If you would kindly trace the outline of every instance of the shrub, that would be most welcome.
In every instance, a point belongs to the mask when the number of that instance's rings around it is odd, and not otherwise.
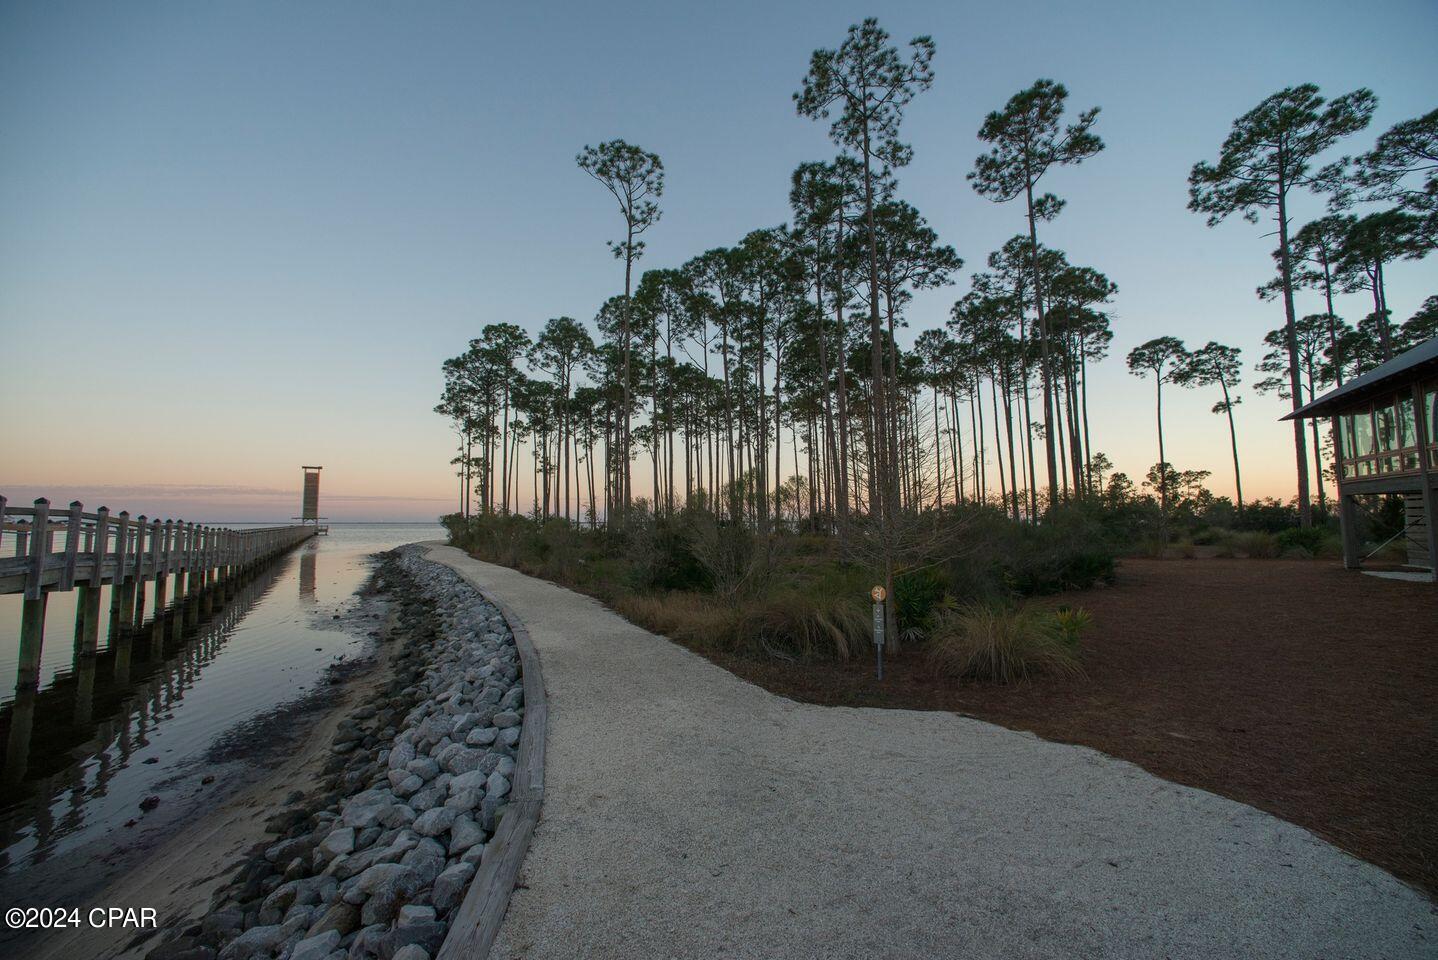
[[[1336,534],[1328,534],[1321,542],[1318,548],[1314,552],[1315,557],[1326,559],[1334,559],[1341,558],[1343,552],[1341,535]]]
[[[1092,618],[1090,614],[1082,608],[1071,608],[1065,605],[1058,608],[1054,615],[1056,625],[1064,642],[1072,649],[1076,649],[1083,633],[1091,626]]]
[[[700,594],[673,592],[665,594],[625,594],[615,599],[614,607],[622,615],[646,628],[691,645],[727,653],[751,656],[758,655],[789,660],[828,659],[847,660],[872,644],[871,626],[864,610],[855,602],[787,593],[765,598],[723,602]]]
[[[732,633],[733,608],[700,594],[674,592],[665,594],[641,594],[627,593],[616,596],[612,605],[624,617],[645,628],[680,641],[703,645],[721,645],[721,639]]]
[[[908,636],[926,632],[945,597],[948,584],[941,570],[935,567],[923,567],[896,575],[894,579],[894,610],[898,628],[901,634]]]
[[[1103,530],[1088,510],[1078,506],[1055,509],[1041,524],[1018,526],[1019,542],[1017,556],[1005,563],[1007,583],[1020,595],[1037,595],[1089,588],[1099,581],[1112,582],[1115,571],[1115,554],[1104,535]]]
[[[1054,614],[1029,605],[1008,606],[991,604],[969,604],[961,609],[941,613],[932,632],[928,657],[933,670],[940,676],[994,681],[1004,683],[1021,680],[1038,673],[1072,675],[1081,673],[1074,646]]]
[[[690,544],[693,554],[708,576],[716,594],[731,598],[743,593],[756,591],[763,583],[765,574],[771,566],[770,546],[774,541],[767,543],[745,524],[718,519],[707,513],[695,514],[690,526],[691,534]]]
[[[1278,538],[1273,534],[1259,531],[1236,534],[1232,539],[1232,544],[1235,552],[1253,559],[1272,559],[1279,555],[1280,550]]]
[[[625,527],[628,540],[626,553],[632,562],[631,587],[641,591],[652,589],[709,591],[713,588],[713,577],[696,555],[693,546],[692,520],[684,514],[674,518],[656,518],[644,511]]]
[[[1282,531],[1277,534],[1277,541],[1281,551],[1285,553],[1296,548],[1305,551],[1311,556],[1317,553],[1322,547],[1330,535],[1327,531],[1319,527],[1294,527]]]
[[[871,620],[859,604],[846,600],[788,593],[740,606],[732,646],[740,651],[794,659],[831,658],[846,660],[860,653],[873,642]]]
[[[1191,538],[1193,545],[1222,545],[1227,538],[1229,532],[1217,526],[1206,526],[1195,532]]]

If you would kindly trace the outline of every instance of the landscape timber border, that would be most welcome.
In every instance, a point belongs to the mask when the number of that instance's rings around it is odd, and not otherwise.
[[[439,542],[426,542],[426,558],[450,568],[502,614],[513,636],[520,656],[525,708],[509,803],[504,810],[465,897],[455,915],[435,960],[482,960],[488,956],[501,925],[540,816],[543,801],[548,709],[539,656],[523,622],[508,606],[472,581],[465,573],[433,556],[436,547],[449,547]]]

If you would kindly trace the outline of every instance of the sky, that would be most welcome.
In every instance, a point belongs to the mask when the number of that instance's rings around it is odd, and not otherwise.
[[[1133,477],[1157,460],[1152,382],[1133,378],[1122,359],[1135,344],[1162,335],[1241,346],[1249,382],[1264,333],[1282,323],[1281,306],[1258,301],[1253,289],[1269,278],[1273,240],[1237,217],[1213,229],[1187,208],[1186,177],[1195,160],[1213,160],[1232,120],[1281,87],[1312,81],[1329,97],[1366,85],[1380,98],[1373,124],[1333,152],[1360,153],[1388,126],[1438,107],[1438,5],[1428,0],[1353,5],[1321,2],[882,3],[535,3],[0,3],[0,494],[23,504],[37,496],[203,521],[285,519],[297,512],[302,464],[323,464],[322,511],[336,520],[429,519],[453,508],[450,425],[435,413],[441,366],[487,323],[509,321],[536,332],[550,316],[591,319],[604,299],[622,290],[622,268],[604,247],[621,225],[606,193],[574,164],[583,145],[620,137],[661,154],[666,174],[662,221],[648,232],[644,267],[667,267],[788,218],[788,176],[799,162],[833,157],[826,126],[797,116],[792,103],[814,48],[838,46],[849,24],[875,13],[898,42],[926,33],[936,41],[935,84],[911,105],[901,135],[915,150],[899,189],[972,268],[1024,227],[1022,207],[980,199],[967,184],[983,115],[1041,76],[1065,83],[1073,110],[1099,105],[1103,153],[1043,181],[1069,205],[1040,238],[1117,282],[1112,357],[1090,371],[1094,445]],[[1210,468],[1214,492],[1232,495],[1227,429],[1208,392],[1167,390],[1164,399],[1168,457],[1180,469]],[[1238,425],[1246,495],[1288,497],[1296,486],[1283,402],[1244,390]],[[1438,257],[1391,267],[1387,300],[1400,321],[1438,288]],[[916,297],[905,336],[942,324],[967,285],[968,268],[955,286]],[[1338,311],[1354,321],[1368,311],[1362,294],[1343,298]],[[1298,198],[1298,222],[1322,213],[1319,198]],[[1304,293],[1299,313],[1321,310],[1317,295]]]

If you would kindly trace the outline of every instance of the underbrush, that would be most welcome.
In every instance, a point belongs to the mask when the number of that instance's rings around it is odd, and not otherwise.
[[[1085,617],[1070,611],[1052,612],[1030,604],[1008,605],[989,603],[974,603],[958,609],[941,613],[930,637],[927,658],[935,673],[943,677],[1010,683],[1026,679],[1036,674],[1077,675],[1082,673],[1077,654],[1079,635],[1086,624]]]
[[[846,660],[868,655],[874,647],[869,589],[883,577],[870,563],[861,562],[862,548],[845,552],[838,538],[782,532],[762,537],[751,528],[696,510],[660,518],[640,508],[629,515],[623,533],[588,529],[559,520],[540,522],[522,517],[444,518],[453,543],[480,557],[596,596],[631,621],[696,649],[735,656],[799,661]],[[1088,512],[1076,507],[1057,510],[1040,526],[1017,524],[990,506],[948,508],[937,520],[964,535],[945,554],[930,559],[911,554],[896,570],[891,594],[897,634],[889,638],[888,652],[894,656],[911,647],[952,659],[959,625],[977,609],[992,610],[995,624],[1013,623],[1013,637],[994,667],[964,667],[962,675],[1003,679],[1061,668],[1057,654],[1027,638],[1040,623],[1047,636],[1066,638],[1063,649],[1073,664],[1077,636],[1087,624],[1082,616],[1065,619],[1014,603],[1030,596],[1090,587],[1114,577],[1114,553],[1102,528]]]
[[[848,660],[872,645],[871,625],[860,605],[832,599],[812,598],[792,593],[750,599],[738,604],[695,593],[621,594],[613,604],[617,612],[641,626],[691,646],[732,655],[773,657],[790,660],[832,659]]]

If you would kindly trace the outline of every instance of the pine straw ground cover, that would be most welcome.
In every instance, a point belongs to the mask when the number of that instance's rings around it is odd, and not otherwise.
[[[1114,586],[1039,600],[1084,607],[1094,621],[1081,642],[1082,676],[1044,675],[1010,686],[940,679],[915,646],[889,659],[883,684],[874,682],[872,657],[802,664],[700,651],[738,675],[787,697],[821,704],[950,710],[1065,743],[1083,744],[1137,764],[1163,778],[1215,792],[1280,816],[1438,895],[1438,590],[1433,584],[1381,580],[1345,571],[1333,561],[1127,559],[1121,562]]]

